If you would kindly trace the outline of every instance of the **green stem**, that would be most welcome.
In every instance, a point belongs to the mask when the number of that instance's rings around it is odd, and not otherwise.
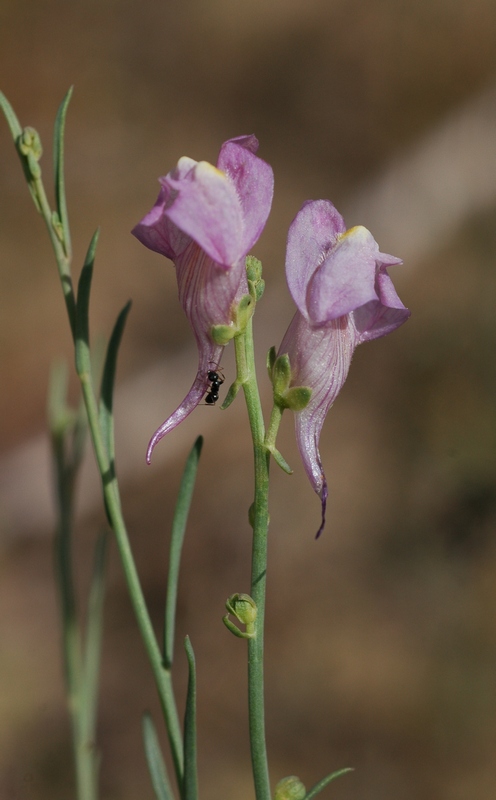
[[[102,481],[104,497],[116,539],[133,608],[155,679],[168,731],[174,765],[178,784],[182,787],[183,775],[183,750],[181,730],[172,685],[171,671],[163,665],[162,657],[151,622],[139,579],[122,514],[117,482],[112,473],[98,421],[98,409],[89,373],[80,373],[80,378],[91,436]]]
[[[69,466],[64,455],[65,436],[63,429],[52,433],[52,442],[57,478],[57,487],[59,519],[55,545],[55,552],[62,618],[62,644],[68,708],[72,730],[72,738],[76,778],[76,795],[79,800],[97,800],[97,775],[94,747],[89,746],[83,722],[84,714],[82,703],[83,674],[82,667],[81,633],[77,617],[71,554],[74,481],[78,465]]]
[[[118,485],[112,470],[100,427],[97,404],[90,373],[80,370],[79,375],[92,441],[101,478],[104,497],[115,536],[133,608],[148,657],[150,661],[166,723],[178,785],[182,786],[184,769],[182,736],[172,684],[171,670],[162,664],[162,658],[147,608],[132,553],[124,520],[122,515]],[[43,218],[48,229],[56,259],[72,333],[74,341],[76,334],[76,306],[70,268],[70,261],[65,254],[63,247],[53,228],[51,212],[41,178],[36,180],[36,193]]]
[[[265,734],[264,693],[264,625],[267,555],[269,467],[270,454],[264,444],[265,431],[262,410],[256,377],[253,343],[252,322],[250,319],[244,333],[235,339],[236,360],[239,378],[242,384],[246,401],[254,448],[255,487],[251,518],[253,528],[251,594],[257,608],[254,638],[248,640],[248,686],[249,722],[251,754],[256,800],[270,800],[270,786]]]
[[[41,213],[45,222],[50,238],[55,255],[66,306],[73,339],[75,335],[76,311],[76,306],[73,286],[70,267],[70,260],[66,255],[63,245],[56,233],[52,221],[52,214],[41,177],[34,179],[35,190]]]

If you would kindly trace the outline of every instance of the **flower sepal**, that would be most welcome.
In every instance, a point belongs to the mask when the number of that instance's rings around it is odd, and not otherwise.
[[[267,362],[269,377],[272,383],[274,404],[282,410],[287,409],[294,411],[302,411],[308,404],[312,394],[312,389],[307,386],[297,386],[289,388],[292,378],[292,374],[289,356],[286,352],[276,358],[275,348],[270,348],[268,355]]]
[[[226,345],[233,339],[236,334],[236,331],[233,324],[226,324],[213,325],[210,329],[210,333],[211,337],[215,344],[222,346]]]

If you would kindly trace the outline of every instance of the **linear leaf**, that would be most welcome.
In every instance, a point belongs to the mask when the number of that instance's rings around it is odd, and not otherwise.
[[[91,370],[90,354],[89,349],[89,306],[91,286],[96,247],[98,242],[99,230],[97,229],[93,236],[89,246],[84,264],[79,278],[78,287],[76,309],[75,343],[76,363],[77,374],[80,376],[85,373],[90,374]]]
[[[304,800],[311,800],[327,786],[331,782],[341,776],[347,773],[355,771],[353,768],[343,768],[332,773],[327,776],[320,781],[313,787],[309,791],[305,796]]]
[[[14,142],[17,142],[18,137],[22,134],[22,128],[16,115],[11,105],[3,93],[0,91],[0,106],[3,111],[10,129]]]
[[[110,463],[114,462],[115,457],[113,411],[113,396],[118,352],[131,302],[130,300],[119,313],[108,344],[102,376],[100,398],[99,416],[104,442],[109,458]]]
[[[166,767],[162,755],[156,731],[151,715],[146,712],[143,717],[142,726],[145,753],[152,784],[157,800],[174,800],[174,798],[168,777]]]
[[[58,110],[54,128],[53,156],[54,166],[55,196],[58,216],[62,226],[64,251],[69,260],[71,257],[71,242],[66,200],[65,188],[64,165],[64,141],[65,123],[67,110],[73,91],[73,87],[71,86],[65,96]]]
[[[196,440],[189,454],[183,473],[174,515],[172,526],[170,550],[164,625],[164,663],[166,668],[170,669],[173,659],[176,608],[180,561],[186,526],[192,498],[203,441],[200,435]]]
[[[184,769],[183,800],[197,800],[198,794],[197,761],[196,728],[196,668],[194,652],[188,635],[185,640],[185,648],[187,656],[189,669],[189,674],[184,725]]]

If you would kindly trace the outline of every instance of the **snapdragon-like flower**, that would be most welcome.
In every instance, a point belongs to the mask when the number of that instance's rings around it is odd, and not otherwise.
[[[273,173],[271,167],[257,156],[258,142],[255,136],[244,136],[227,141],[222,145],[216,167],[206,162],[197,162],[184,156],[169,174],[160,179],[161,189],[154,207],[131,232],[146,246],[172,260],[175,264],[180,301],[194,332],[199,352],[198,370],[192,386],[181,404],[157,430],[150,441],[147,452],[148,464],[155,445],[199,404],[209,387],[208,373],[219,366],[224,344],[214,340],[212,333],[214,326],[233,326],[233,313],[236,305],[248,291],[244,259],[260,236],[270,211],[273,193]]]
[[[360,226],[347,230],[342,217],[329,200],[306,201],[289,228],[286,259],[286,272],[289,289],[298,309],[285,335],[278,355],[288,354],[291,368],[291,387],[308,387],[312,390],[309,402],[303,409],[294,411],[297,442],[307,475],[322,504],[322,520],[317,537],[324,527],[328,491],[319,451],[319,439],[324,420],[347,376],[354,350],[358,344],[386,335],[406,321],[410,314],[399,298],[387,273],[387,267],[402,263],[400,259],[379,252],[379,247],[368,230]]]

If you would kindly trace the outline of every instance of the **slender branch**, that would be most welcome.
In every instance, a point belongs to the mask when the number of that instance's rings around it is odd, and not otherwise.
[[[252,327],[252,320],[249,320],[244,333],[235,339],[235,345],[238,374],[245,395],[254,448],[255,487],[251,518],[253,528],[251,594],[257,608],[254,637],[248,640],[248,686],[249,720],[251,754],[256,800],[270,800],[270,785],[265,733],[264,694],[264,627],[267,557],[269,467],[270,453],[264,445],[265,430],[261,404],[256,377]]]

